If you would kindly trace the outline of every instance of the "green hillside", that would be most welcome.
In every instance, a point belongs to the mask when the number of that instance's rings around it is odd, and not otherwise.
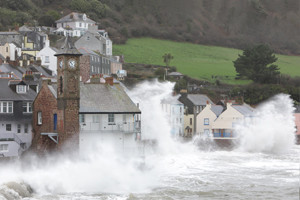
[[[216,79],[212,77],[217,76],[221,81],[232,84],[238,84],[249,83],[249,81],[234,80],[236,73],[232,61],[234,61],[242,51],[237,49],[209,46],[200,45],[188,43],[173,42],[171,41],[148,38],[141,38],[137,39],[129,39],[125,45],[114,45],[113,53],[116,55],[124,54],[126,63],[140,63],[147,64],[164,65],[162,57],[165,53],[171,53],[174,57],[170,65],[176,67],[178,71],[191,77],[204,80],[213,81]],[[293,76],[300,75],[300,69],[299,65],[300,61],[300,56],[288,56],[278,55],[278,62],[276,63],[280,68],[281,73]]]

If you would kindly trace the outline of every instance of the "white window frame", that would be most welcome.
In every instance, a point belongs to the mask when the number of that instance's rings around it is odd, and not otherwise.
[[[6,131],[12,131],[12,124],[7,124],[6,125]],[[10,126],[10,130],[8,130],[8,125]]]
[[[0,113],[13,113],[13,102],[11,101],[0,101]]]
[[[20,134],[21,132],[21,124],[17,124],[17,133]]]
[[[50,56],[45,56],[45,63],[50,63]]]
[[[111,125],[115,124],[115,118],[114,114],[108,114],[108,124]]]
[[[98,114],[94,114],[92,118],[93,118],[93,123],[100,123],[100,115]]]
[[[26,85],[17,85],[17,93],[26,93],[26,89],[27,89]]]
[[[209,118],[204,118],[204,125],[209,125]]]
[[[8,152],[8,144],[0,144],[0,152]]]
[[[23,102],[23,113],[28,113],[32,113],[32,102]],[[24,112],[24,108],[26,108],[26,111]]]
[[[79,114],[79,122],[81,123],[85,123],[85,115],[83,114]]]
[[[38,112],[37,113],[37,123],[38,125],[42,125],[42,112],[40,111]]]

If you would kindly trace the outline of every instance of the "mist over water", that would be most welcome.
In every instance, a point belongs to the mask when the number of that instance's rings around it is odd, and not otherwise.
[[[27,197],[27,199],[243,199],[247,198],[254,199],[298,199],[299,171],[299,160],[300,147],[293,145],[292,139],[294,127],[292,113],[292,103],[288,96],[280,95],[258,108],[256,114],[258,120],[245,121],[239,125],[237,131],[241,131],[241,146],[233,151],[225,151],[212,149],[203,151],[199,149],[198,144],[194,142],[182,143],[171,137],[170,128],[166,116],[161,109],[160,100],[171,96],[174,83],[153,81],[140,84],[128,93],[135,103],[139,103],[142,114],[142,139],[148,141],[156,141],[155,149],[146,143],[131,153],[124,153],[116,150],[115,145],[108,143],[95,143],[93,148],[88,149],[80,156],[75,158],[63,153],[55,156],[51,155],[47,158],[41,159],[30,156],[22,161],[16,161],[12,163],[0,163],[0,199],[21,199]],[[34,191],[32,195],[30,187]],[[284,101],[289,103],[280,103]]]

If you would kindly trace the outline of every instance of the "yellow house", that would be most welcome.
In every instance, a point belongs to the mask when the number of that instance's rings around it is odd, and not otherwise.
[[[227,109],[222,113],[219,116],[212,124],[212,131],[215,138],[218,137],[234,137],[234,133],[233,131],[234,127],[234,123],[238,121],[243,119],[248,116],[251,116],[253,112],[253,108],[246,104],[240,105],[232,105],[232,103],[227,103]]]
[[[198,135],[212,137],[212,125],[214,122],[222,112],[224,108],[223,107],[219,105],[215,105],[207,104],[207,106],[197,115],[196,119],[196,127],[197,133]]]
[[[184,136],[187,137],[192,137],[194,132],[194,114],[185,114],[183,118],[184,120]]]

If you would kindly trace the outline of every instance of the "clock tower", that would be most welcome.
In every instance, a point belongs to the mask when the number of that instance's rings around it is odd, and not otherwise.
[[[61,119],[62,127],[61,131],[59,133],[59,141],[58,145],[60,149],[65,144],[67,148],[78,149],[79,147],[79,117],[80,95],[80,76],[79,59],[82,54],[75,48],[71,41],[69,37],[67,36],[64,43],[62,47],[55,56],[57,56],[57,108],[62,111],[62,115],[63,119]]]

